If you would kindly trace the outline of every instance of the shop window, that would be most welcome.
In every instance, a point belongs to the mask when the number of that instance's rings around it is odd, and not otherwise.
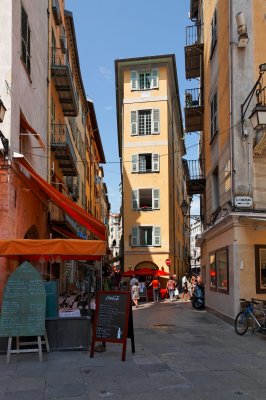
[[[229,276],[228,253],[228,248],[222,248],[211,254],[209,259],[210,263],[209,269],[210,281],[210,289],[213,291],[217,291],[221,293],[229,293]]]
[[[266,293],[266,245],[255,245],[255,259],[256,279],[256,293]]]

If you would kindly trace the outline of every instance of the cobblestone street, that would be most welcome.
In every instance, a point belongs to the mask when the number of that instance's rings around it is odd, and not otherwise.
[[[73,400],[95,400],[105,398],[117,400],[156,400],[168,398],[202,400],[214,399],[219,400],[266,400],[266,372],[265,368],[266,338],[258,334],[253,335],[249,330],[243,338],[236,335],[233,327],[205,311],[197,311],[192,308],[190,302],[173,301],[175,302],[164,301],[157,304],[149,303],[143,305],[133,311],[136,352],[132,355],[130,339],[128,340],[126,362],[121,361],[122,345],[107,343],[107,352],[95,353],[94,358],[90,358],[88,352],[54,352],[44,355],[44,363],[39,363],[37,354],[12,355],[10,365],[5,365],[6,355],[0,355],[0,400],[35,400],[50,399]]]

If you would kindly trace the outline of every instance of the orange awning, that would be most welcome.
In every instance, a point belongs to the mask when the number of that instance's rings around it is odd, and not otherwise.
[[[20,165],[28,171],[34,180],[48,197],[68,215],[73,219],[80,225],[85,227],[96,235],[100,240],[105,240],[106,236],[106,229],[104,224],[93,216],[88,213],[80,207],[74,202],[62,194],[35,172],[31,165],[29,164],[23,156],[15,158],[20,164]]]
[[[96,240],[68,239],[12,239],[10,240],[0,240],[0,256],[11,258],[18,256],[27,259],[39,259],[42,255],[46,259],[53,257],[59,256],[63,259],[76,259],[81,260],[100,259],[100,256],[106,255],[106,244],[104,241]]]

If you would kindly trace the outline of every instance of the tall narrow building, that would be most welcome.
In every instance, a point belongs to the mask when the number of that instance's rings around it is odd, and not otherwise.
[[[232,320],[238,312],[240,298],[255,298],[266,299],[266,242],[265,238],[266,220],[266,165],[265,161],[266,149],[266,91],[265,87],[266,55],[265,33],[266,29],[266,2],[262,0],[229,0],[212,0],[208,1],[190,0],[190,17],[194,25],[187,27],[187,41],[185,49],[187,79],[195,79],[195,90],[190,92],[191,98],[187,98],[185,114],[187,132],[202,131],[202,159],[205,159],[206,183],[202,205],[202,215],[204,219],[204,230],[198,243],[201,247],[202,258],[201,262],[205,283],[206,304],[224,317]]]
[[[186,198],[186,191],[182,158],[184,151],[183,134],[175,56],[170,55],[155,56],[115,60],[117,114],[119,149],[119,154],[121,159],[122,191],[123,204],[122,209],[124,258],[123,263],[124,270],[134,270],[143,268],[158,269],[179,275],[187,268],[188,248],[185,242],[184,227],[184,217],[181,210],[182,201]]]

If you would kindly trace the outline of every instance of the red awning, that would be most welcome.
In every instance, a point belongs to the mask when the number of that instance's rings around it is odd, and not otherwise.
[[[62,260],[72,259],[81,260],[88,260],[99,259],[106,254],[106,245],[105,241],[97,240],[67,239],[12,239],[10,240],[0,240],[0,256],[11,258],[20,257],[28,260],[38,260],[43,256],[47,260],[59,255]]]
[[[35,172],[31,165],[29,164],[23,156],[15,158],[20,164],[20,165],[28,171],[34,180],[48,197],[68,215],[72,218],[79,224],[85,227],[96,235],[100,240],[105,240],[106,236],[106,229],[104,224],[93,216],[88,213],[76,204],[71,200],[62,194]]]

